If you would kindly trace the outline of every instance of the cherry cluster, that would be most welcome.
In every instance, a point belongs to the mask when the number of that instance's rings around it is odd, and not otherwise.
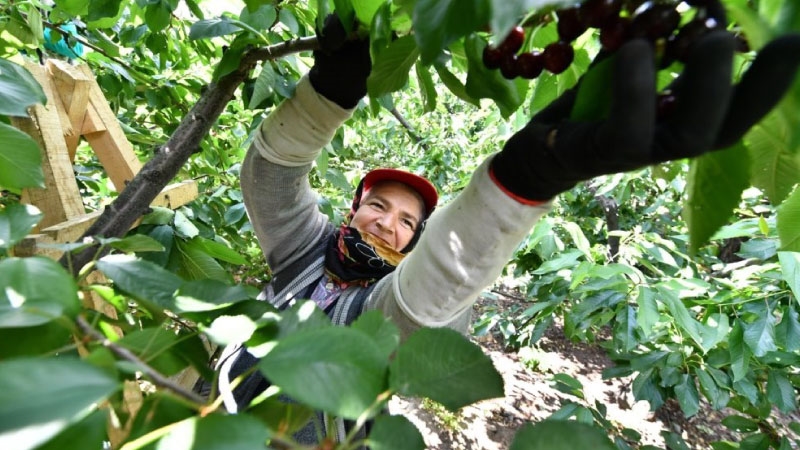
[[[688,5],[697,9],[694,18],[681,27],[681,13],[676,9],[682,0],[585,0],[581,4],[560,9],[555,12],[559,40],[548,45],[541,52],[537,50],[519,53],[525,39],[525,28],[516,26],[498,46],[488,45],[483,51],[483,64],[490,69],[499,69],[505,78],[512,79],[519,77],[534,79],[546,70],[554,74],[562,73],[573,63],[574,52],[571,42],[591,28],[599,29],[599,42],[605,51],[613,52],[630,39],[643,38],[653,42],[659,50],[661,68],[666,67],[676,61],[684,61],[693,42],[705,33],[724,25],[724,14],[718,0],[683,0]]]

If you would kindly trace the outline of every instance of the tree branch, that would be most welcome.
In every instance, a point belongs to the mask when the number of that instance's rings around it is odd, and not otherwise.
[[[391,113],[406,130],[413,142],[421,146],[424,150],[428,151],[428,146],[423,141],[416,133],[413,127],[397,109],[394,106],[390,111]]]
[[[138,218],[145,214],[154,199],[178,173],[191,155],[199,151],[201,143],[233,97],[237,88],[249,75],[259,61],[274,59],[294,53],[318,48],[318,42],[315,36],[288,41],[267,47],[250,49],[242,55],[238,68],[211,84],[183,119],[169,139],[160,149],[152,159],[148,161],[113,202],[107,206],[99,217],[78,241],[90,236],[121,237],[128,232]],[[73,256],[72,273],[77,275],[83,266],[92,260],[96,255],[96,247],[90,247]],[[60,261],[63,266],[70,268],[66,254]]]
[[[113,343],[92,327],[82,316],[77,316],[77,324],[82,331],[100,343],[121,358],[135,364],[149,380],[158,386],[168,389],[178,395],[190,401],[201,405],[205,403],[205,399],[194,393],[176,384],[152,368],[130,351]]]
[[[127,70],[133,72],[138,73],[135,69],[126,63],[110,55],[103,49],[95,45],[78,35],[74,35],[47,21],[43,20],[42,22],[45,27],[57,32],[63,36],[64,40],[73,39],[85,46],[86,46],[103,55],[107,58],[122,66]]]

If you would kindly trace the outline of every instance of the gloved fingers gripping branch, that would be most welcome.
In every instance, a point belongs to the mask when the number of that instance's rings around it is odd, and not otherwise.
[[[314,51],[314,65],[309,73],[310,80],[315,90],[328,99],[347,109],[355,107],[361,98],[365,96],[367,91],[366,81],[371,71],[371,59],[368,39],[360,38],[353,39],[349,38],[337,14],[330,14],[325,19],[323,29],[317,32],[320,48]]]
[[[512,137],[492,162],[492,174],[497,183],[516,197],[536,202],[547,200],[583,181],[599,175],[632,170],[656,163],[695,156],[731,145],[773,108],[791,85],[800,62],[800,35],[791,35],[776,39],[761,51],[738,86],[730,86],[735,38],[727,32],[716,30],[703,36],[692,46],[683,72],[670,87],[676,99],[676,109],[663,119],[656,116],[655,61],[651,45],[639,39],[628,41],[615,55],[611,106],[606,120],[588,121],[571,121],[569,117],[576,93],[570,90],[534,117],[526,127]]]

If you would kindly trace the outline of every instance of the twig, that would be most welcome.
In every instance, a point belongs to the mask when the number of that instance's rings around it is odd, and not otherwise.
[[[406,130],[411,139],[417,144],[421,146],[424,150],[428,151],[428,146],[416,133],[413,127],[397,109],[394,107],[389,110],[391,113],[400,123]]]
[[[204,404],[205,400],[196,394],[181,387],[159,373],[149,366],[137,356],[128,350],[115,344],[92,327],[82,316],[77,316],[77,323],[83,332],[87,334],[120,357],[135,364],[139,370],[140,370],[156,385],[168,389],[173,392],[186,399],[197,404]]]

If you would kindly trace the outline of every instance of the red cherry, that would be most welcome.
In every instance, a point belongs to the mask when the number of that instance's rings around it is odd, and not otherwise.
[[[518,58],[516,54],[513,53],[509,54],[505,54],[501,62],[500,69],[501,73],[503,77],[510,80],[515,78],[519,75],[517,63]]]
[[[680,24],[680,13],[675,9],[673,5],[660,3],[646,2],[639,7],[636,11],[631,26],[631,35],[635,38],[644,38],[655,42],[657,39],[669,37]]]
[[[516,53],[519,51],[523,44],[525,36],[525,32],[523,28],[519,26],[515,26],[509,33],[504,40],[498,47],[500,49],[505,53]]]
[[[669,117],[673,112],[677,104],[677,100],[675,96],[670,92],[666,92],[658,94],[657,98],[656,107],[657,108],[656,112],[657,120],[661,120]]]
[[[544,60],[541,52],[534,51],[520,54],[517,58],[517,70],[520,76],[526,79],[534,79],[540,75],[544,67]]]
[[[482,59],[485,67],[489,69],[495,69],[499,68],[504,55],[501,49],[493,48],[487,45],[483,51]]]
[[[543,51],[543,60],[544,68],[554,74],[559,74],[566,70],[572,62],[574,58],[574,51],[572,47],[569,43],[560,41],[549,44]]]
[[[587,27],[582,21],[580,15],[580,10],[577,6],[563,9],[557,11],[556,15],[558,19],[557,26],[557,30],[560,40],[565,41],[572,41],[578,37],[586,31]]]
[[[609,20],[600,30],[599,40],[603,48],[608,51],[615,51],[625,43],[629,37],[630,23],[630,19],[626,17],[617,17]]]
[[[587,26],[597,28],[602,28],[606,23],[610,19],[618,16],[622,5],[622,0],[585,0],[580,6],[580,11],[582,19]]]

